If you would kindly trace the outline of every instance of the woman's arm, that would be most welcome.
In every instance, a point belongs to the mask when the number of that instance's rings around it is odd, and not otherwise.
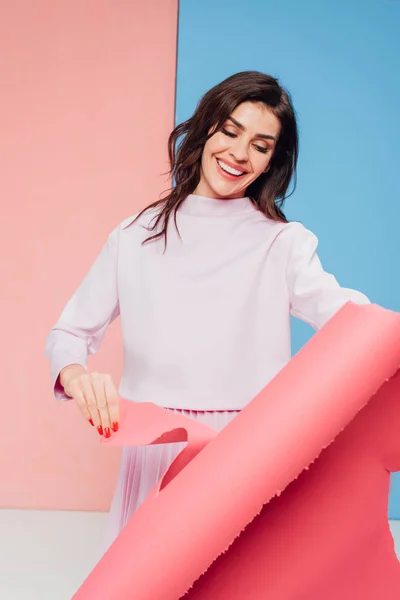
[[[117,282],[117,243],[118,227],[110,233],[106,242],[83,280],[64,308],[58,320],[49,333],[46,341],[45,354],[49,360],[54,397],[58,400],[70,400],[69,396],[65,394],[60,378],[61,370],[70,365],[80,365],[86,369],[87,358],[88,354],[94,354],[99,348],[108,326],[119,314],[119,308]]]
[[[371,302],[366,295],[356,290],[341,287],[333,274],[324,271],[316,251],[318,246],[318,238],[300,223],[290,223],[292,233],[287,268],[287,280],[289,289],[291,314],[308,323],[317,331],[349,300],[359,304],[368,304]]]

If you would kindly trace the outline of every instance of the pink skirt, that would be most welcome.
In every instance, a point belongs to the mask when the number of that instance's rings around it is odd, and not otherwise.
[[[107,521],[105,538],[102,547],[103,555],[122,530],[132,515],[167,470],[174,459],[185,446],[187,442],[176,442],[167,444],[133,447],[127,446],[123,448],[119,473],[116,487]],[[233,410],[225,411],[198,411],[174,408],[169,410],[182,414],[190,418],[204,422],[220,432],[240,411]]]

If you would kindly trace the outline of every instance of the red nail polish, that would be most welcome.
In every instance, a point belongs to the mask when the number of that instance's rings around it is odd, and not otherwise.
[[[113,422],[112,424],[112,428],[114,432],[118,431],[119,427],[119,426],[118,422]]]
[[[94,426],[93,420],[91,419],[89,419],[89,423],[93,426]]]
[[[99,426],[97,429],[100,435],[103,435],[103,430],[102,426]]]
[[[108,438],[111,436],[111,432],[109,428],[105,428],[105,432],[104,435],[107,439]]]

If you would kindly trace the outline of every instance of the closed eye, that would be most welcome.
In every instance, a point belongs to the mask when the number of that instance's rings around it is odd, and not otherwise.
[[[265,154],[269,152],[270,150],[269,148],[261,147],[256,144],[254,145],[257,150]],[[231,132],[230,132],[223,128],[221,128],[222,133],[232,138],[238,137],[237,136],[237,135]]]

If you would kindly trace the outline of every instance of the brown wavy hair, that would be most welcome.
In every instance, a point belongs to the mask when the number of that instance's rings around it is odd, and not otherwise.
[[[199,183],[201,174],[201,156],[206,141],[220,129],[228,117],[239,104],[248,101],[265,104],[279,120],[282,126],[268,172],[261,175],[247,187],[245,195],[249,197],[256,207],[270,219],[275,221],[288,222],[282,210],[284,202],[294,192],[297,182],[296,170],[299,144],[296,117],[289,92],[279,84],[278,79],[258,71],[244,71],[232,75],[206,92],[200,100],[192,117],[175,127],[168,139],[168,149],[170,169],[166,174],[172,176],[175,184],[167,196],[146,207],[135,217],[134,222],[147,210],[160,206],[161,210],[156,215],[154,225],[145,228],[149,231],[153,231],[162,219],[163,226],[160,232],[145,239],[142,244],[164,236],[166,249],[168,223],[172,212],[174,212],[174,223],[180,236],[176,220],[176,211],[188,195],[193,193]],[[293,177],[294,183],[292,191],[285,195]],[[214,132],[208,134],[209,130],[215,126]],[[184,137],[178,145],[178,139]]]

